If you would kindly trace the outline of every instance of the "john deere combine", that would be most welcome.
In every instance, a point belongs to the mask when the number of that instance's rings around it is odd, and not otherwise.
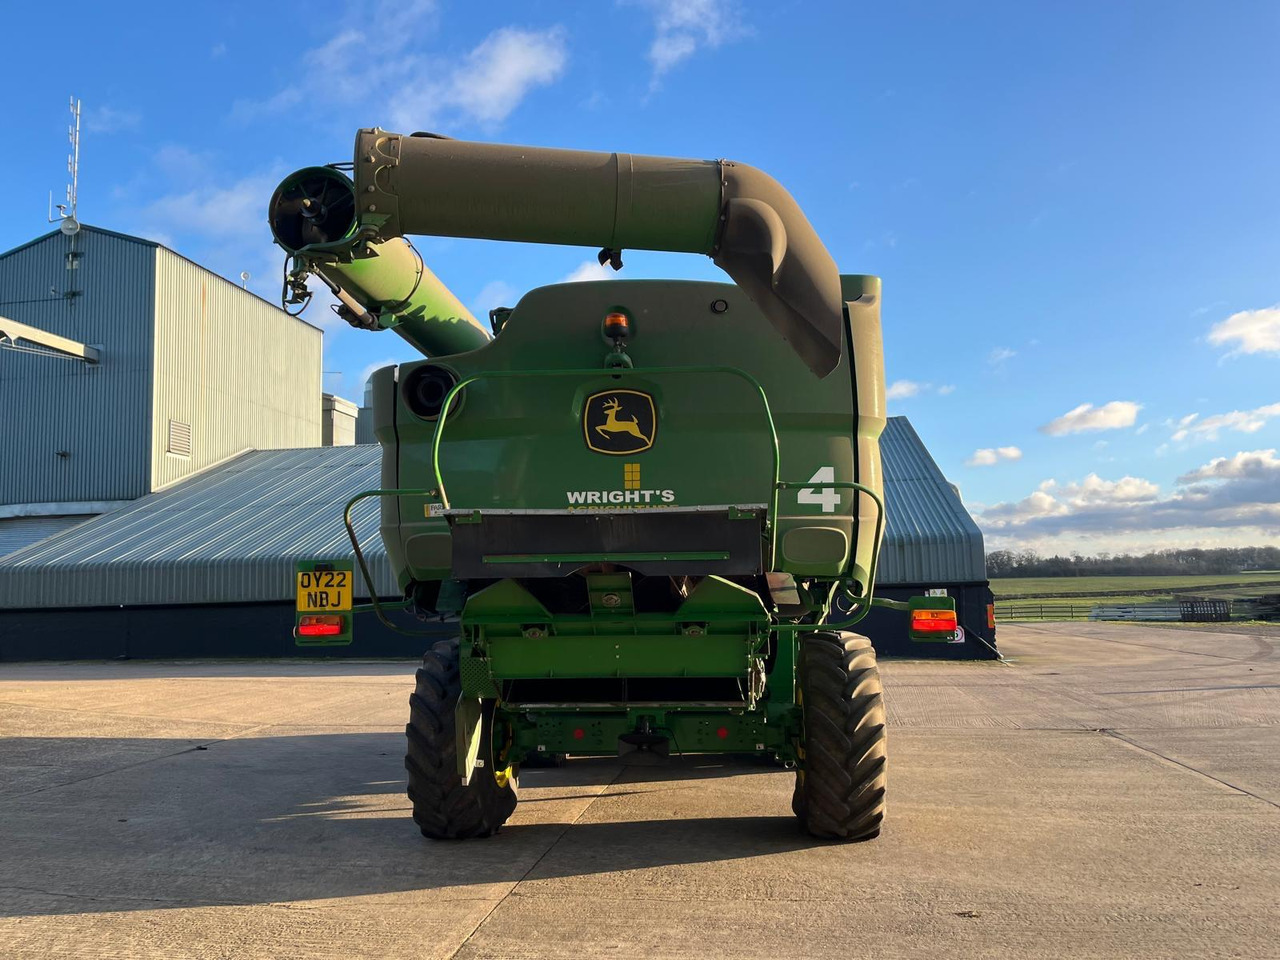
[[[353,164],[303,169],[285,179],[272,198],[269,217],[276,240],[292,257],[285,300],[305,303],[308,276],[321,279],[340,301],[339,314],[358,328],[394,330],[428,358],[377,371],[372,380],[376,433],[383,450],[382,488],[353,497],[380,499],[382,538],[405,593],[401,606],[424,615],[457,616],[459,636],[426,652],[411,701],[407,764],[415,820],[428,838],[483,837],[495,833],[516,808],[519,764],[555,755],[617,754],[630,762],[659,762],[670,753],[759,753],[796,768],[793,810],[810,833],[851,841],[877,836],[885,810],[885,719],[875,655],[868,639],[847,631],[870,607],[883,520],[878,438],[885,421],[878,278],[841,274],[793,198],[769,176],[742,164],[492,145],[366,129],[358,133]],[[492,311],[491,336],[425,266],[404,236],[414,234],[591,246],[617,268],[625,248],[707,253],[736,283],[657,281],[561,284],[533,289],[513,309]],[[299,569],[299,643],[350,642],[352,572],[321,559]],[[931,598],[906,604],[917,639],[951,639],[956,621],[948,600]],[[855,604],[843,623],[824,623],[840,593]]]

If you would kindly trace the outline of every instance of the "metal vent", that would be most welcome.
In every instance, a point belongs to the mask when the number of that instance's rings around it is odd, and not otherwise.
[[[169,419],[168,424],[168,437],[167,452],[177,456],[190,457],[192,450],[192,429],[190,424]]]

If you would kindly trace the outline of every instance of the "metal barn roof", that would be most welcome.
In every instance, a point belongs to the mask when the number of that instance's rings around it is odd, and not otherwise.
[[[0,559],[0,608],[233,603],[283,600],[293,598],[295,560],[352,556],[340,516],[352,492],[379,486],[381,448],[375,445],[251,452],[165,492],[148,495],[123,508]],[[400,595],[377,533],[377,505],[371,500],[358,506],[354,519],[380,595]],[[365,590],[357,570],[357,595]]]
[[[890,417],[881,438],[886,504],[886,533],[880,556],[877,583],[884,584],[944,585],[986,581],[984,546],[981,532],[965,508],[956,489],[946,479],[906,417]]]
[[[0,518],[0,559],[28,546],[37,543],[77,525],[94,516],[93,514],[52,516],[20,516]]]
[[[0,559],[0,608],[233,603],[290,600],[294,593],[293,564],[300,559],[351,557],[351,551],[340,519],[344,504],[353,492],[380,486],[380,446],[357,446],[251,452],[165,492],[148,495],[121,509],[87,521]],[[954,584],[986,580],[981,533],[905,417],[890,418],[882,440],[888,518],[878,580],[882,584]],[[377,532],[377,506],[371,499],[356,509],[356,527],[370,560],[380,597],[400,593]]]

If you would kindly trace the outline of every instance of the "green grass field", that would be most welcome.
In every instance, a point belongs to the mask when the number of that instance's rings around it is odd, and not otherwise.
[[[1021,600],[1039,598],[1076,602],[1136,603],[1169,600],[1176,594],[1202,594],[1223,597],[1237,596],[1246,597],[1272,592],[1280,592],[1280,571],[1267,572],[1190,576],[1150,576],[1015,578],[992,579],[991,588],[997,601]]]

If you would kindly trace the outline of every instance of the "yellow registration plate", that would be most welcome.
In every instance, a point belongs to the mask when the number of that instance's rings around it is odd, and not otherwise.
[[[331,571],[297,571],[297,600],[296,607],[299,612],[347,611],[352,610],[353,572],[349,570],[335,570]]]

